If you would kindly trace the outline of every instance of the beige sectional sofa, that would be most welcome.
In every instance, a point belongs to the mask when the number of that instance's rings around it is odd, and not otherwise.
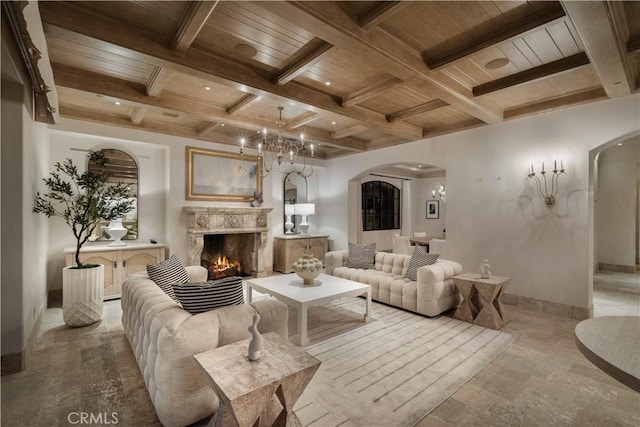
[[[367,284],[372,285],[372,298],[377,301],[429,316],[435,316],[457,306],[461,301],[462,297],[455,289],[452,277],[463,272],[461,264],[449,260],[439,259],[435,264],[419,267],[417,273],[417,281],[413,281],[405,277],[411,256],[409,255],[380,252],[375,253],[374,269],[351,268],[347,266],[348,250],[328,251],[325,257],[325,273]]]
[[[219,402],[204,373],[192,355],[250,337],[248,329],[251,324],[254,312],[258,312],[262,316],[258,327],[261,332],[276,332],[284,338],[288,336],[287,324],[288,312],[286,305],[272,299],[247,304],[224,307],[200,314],[193,315],[184,310],[142,272],[129,276],[123,284],[122,300],[122,323],[160,422],[167,427],[189,425],[214,413],[219,406]],[[192,283],[206,281],[207,273],[205,268],[197,266],[186,267]]]

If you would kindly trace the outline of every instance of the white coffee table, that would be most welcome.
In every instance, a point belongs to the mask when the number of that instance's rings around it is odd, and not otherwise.
[[[301,278],[294,273],[289,274],[246,280],[248,291],[248,302],[252,302],[252,288],[259,292],[270,294],[280,301],[297,308],[297,322],[298,344],[304,347],[308,344],[307,327],[307,312],[309,306],[323,306],[341,297],[355,297],[366,294],[366,308],[363,321],[368,322],[372,312],[371,293],[371,286],[346,279],[323,274],[319,275],[313,286],[304,286]]]

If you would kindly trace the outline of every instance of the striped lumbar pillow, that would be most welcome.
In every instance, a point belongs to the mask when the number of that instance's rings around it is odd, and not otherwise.
[[[163,291],[175,301],[179,303],[179,302],[174,293],[172,285],[176,283],[187,283],[190,279],[188,273],[183,265],[176,255],[172,255],[170,258],[155,265],[147,265],[147,273],[150,279],[156,283]]]
[[[405,276],[406,277],[413,281],[417,280],[417,272],[418,268],[427,265],[433,265],[437,260],[440,254],[427,254],[424,249],[418,246],[414,246],[414,250],[409,263]]]
[[[192,314],[196,314],[212,310],[221,307],[232,305],[239,305],[244,303],[244,296],[242,282],[242,277],[234,276],[221,279],[209,281],[201,283],[177,283],[173,285],[173,289],[177,298],[181,303],[183,308]]]

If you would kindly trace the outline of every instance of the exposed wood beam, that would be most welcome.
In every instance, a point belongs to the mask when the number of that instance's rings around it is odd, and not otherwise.
[[[269,2],[267,6],[257,1],[256,6],[268,8],[268,12],[296,23],[303,28],[312,28],[315,35],[339,48],[356,49],[366,55],[371,65],[401,79],[407,87],[419,91],[427,91],[434,97],[444,100],[461,111],[489,123],[497,123],[502,121],[502,110],[494,104],[486,100],[473,98],[471,90],[444,73],[434,73],[426,68],[419,53],[396,38],[376,27],[367,32],[363,31],[355,21],[343,11],[336,2],[288,1],[286,2]],[[396,132],[391,132],[379,129],[382,132],[403,136]],[[411,140],[420,138],[412,137],[404,136]]]
[[[632,53],[640,51],[640,34],[637,34],[637,35],[630,37],[627,43],[627,51],[628,53]]]
[[[368,148],[370,150],[399,145],[407,142],[407,140],[394,136],[386,136],[369,141]]]
[[[348,95],[343,99],[342,104],[343,107],[347,107],[355,105],[373,97],[397,85],[402,83],[402,80],[393,76],[389,76],[389,77],[382,79],[371,85],[356,91]]]
[[[450,124],[441,126],[436,126],[425,130],[424,135],[425,138],[429,138],[442,135],[460,131],[465,130],[471,129],[485,125],[486,124],[475,118],[465,119],[465,120]]]
[[[320,118],[321,116],[320,114],[310,111],[301,114],[295,117],[291,120],[286,123],[286,128],[291,129],[295,129],[310,123]]]
[[[383,22],[410,4],[408,1],[377,1],[360,12],[357,17],[358,24],[363,30],[367,31]]]
[[[479,85],[473,88],[473,93],[475,97],[517,85],[537,80],[571,70],[575,68],[589,64],[589,59],[585,53],[582,52],[577,54],[520,72],[492,81]]]
[[[172,48],[178,52],[184,53],[190,47],[219,1],[217,0],[213,1],[191,1],[185,4],[183,12],[180,18],[178,30],[172,43]]]
[[[195,52],[193,48],[183,54],[179,54],[167,48],[156,40],[148,39],[138,32],[123,24],[100,15],[83,11],[75,7],[72,3],[50,2],[43,2],[40,6],[41,17],[48,27],[70,39],[91,45],[97,44],[106,49],[114,49],[114,44],[123,53],[133,58],[163,66],[196,78],[204,79],[232,88],[261,95],[271,94],[274,99],[283,103],[292,102],[311,111],[336,113],[366,123],[383,132],[395,134],[411,139],[419,138],[422,134],[422,128],[405,123],[388,123],[384,115],[373,111],[357,108],[344,108],[337,104],[331,95],[297,83],[293,81],[283,86],[274,85],[268,76],[256,69],[237,61],[202,51]]]
[[[227,115],[224,109],[213,107],[208,103],[196,101],[182,97],[178,94],[167,92],[161,97],[151,98],[143,94],[143,87],[123,80],[64,65],[53,63],[52,67],[56,77],[56,85],[93,94],[99,94],[106,97],[126,101],[135,106],[151,108],[163,111],[183,113],[198,117],[204,120],[212,121],[213,120],[243,129],[258,131],[263,129],[265,122],[247,117],[239,118]],[[366,141],[355,138],[345,138],[338,141],[332,141],[330,132],[308,127],[305,131],[308,140],[317,141],[330,145],[355,151],[364,151],[366,147]],[[297,138],[299,134],[284,129],[283,135],[293,138]]]
[[[387,120],[391,122],[408,119],[409,118],[420,114],[450,105],[446,102],[438,99],[419,105],[387,115]]]
[[[159,66],[154,66],[152,71],[146,84],[146,94],[151,97],[157,97],[162,91],[170,76],[171,71],[163,67]]]
[[[321,39],[314,38],[297,51],[284,65],[277,75],[273,79],[277,85],[283,85],[294,79],[305,72],[320,60],[334,46]]]
[[[332,139],[341,139],[368,130],[368,127],[363,125],[355,125],[350,127],[342,129],[338,131],[331,132]]]
[[[613,97],[628,95],[635,89],[635,80],[626,63],[626,59],[623,55],[623,49],[618,40],[615,29],[615,23],[611,21],[612,15],[606,3],[599,1],[578,2],[574,1],[561,1],[575,27],[584,45],[585,49],[608,96]]]
[[[252,94],[246,94],[234,103],[226,108],[226,112],[229,116],[243,110],[251,104],[262,98],[258,95]]]
[[[565,13],[561,5],[556,2],[549,2],[547,7],[539,9],[528,15],[522,17],[492,32],[488,32],[477,37],[470,43],[454,46],[444,53],[436,57],[430,57],[428,50],[422,53],[423,60],[429,69],[435,70],[457,60],[486,49],[493,47],[498,44],[522,37],[531,32],[539,30],[540,26],[551,24],[561,19],[565,19]]]
[[[113,125],[121,127],[140,130],[144,130],[177,136],[232,145],[237,145],[237,139],[225,134],[219,133],[215,133],[206,137],[197,133],[194,129],[173,124],[152,122],[144,122],[139,125],[135,125],[125,118],[106,115],[103,113],[95,112],[83,109],[61,105],[60,114],[63,117],[97,123]]]
[[[511,108],[505,111],[505,119],[509,119],[521,117],[540,113],[595,101],[602,99],[607,99],[607,95],[603,88],[599,87],[596,87],[582,91],[579,91],[562,97],[549,99]]]
[[[196,131],[198,135],[203,135],[219,127],[220,123],[214,122],[205,122],[198,127],[197,126]]]
[[[143,107],[138,106],[134,106],[130,115],[130,119],[133,124],[138,125],[141,123],[148,111],[148,109]]]

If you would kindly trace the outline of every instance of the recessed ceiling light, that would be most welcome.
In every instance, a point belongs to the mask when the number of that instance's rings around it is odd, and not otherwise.
[[[490,69],[497,69],[505,66],[510,63],[509,59],[505,58],[497,58],[490,61],[485,64],[485,68]]]
[[[331,84],[331,82],[330,81],[326,81],[325,84],[326,86],[330,86]]]
[[[226,125],[223,123],[219,125],[222,127],[223,127]]]
[[[211,89],[211,87],[209,86],[203,86],[203,89],[207,91],[210,91]]]
[[[621,142],[616,145],[621,146],[623,145],[623,144]]]
[[[116,104],[114,105],[118,105],[122,104],[118,101],[113,102]]]
[[[336,125],[338,123],[336,121],[332,121],[331,123],[332,125]]]

